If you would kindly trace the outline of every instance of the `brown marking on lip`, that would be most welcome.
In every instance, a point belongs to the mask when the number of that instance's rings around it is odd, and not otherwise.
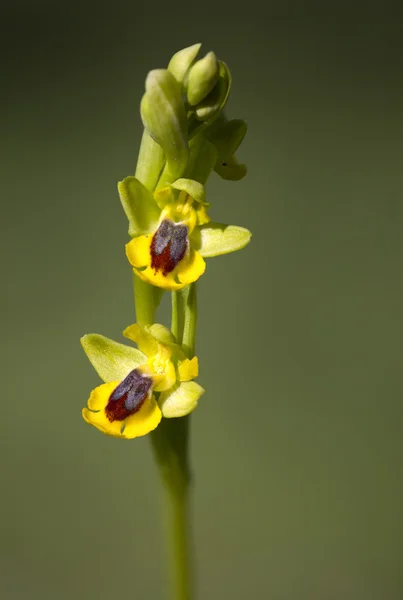
[[[186,252],[188,242],[187,235],[188,231],[186,225],[175,225],[171,220],[164,220],[153,236],[150,249],[151,255],[151,266],[156,271],[161,271],[164,276],[172,272],[183,258]]]
[[[152,385],[152,378],[142,375],[137,369],[133,369],[127,376],[115,389],[110,396],[105,411],[106,416],[110,422],[121,421],[134,414],[140,409],[148,395]]]

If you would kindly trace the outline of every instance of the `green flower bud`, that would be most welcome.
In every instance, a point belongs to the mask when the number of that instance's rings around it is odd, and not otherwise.
[[[219,66],[215,55],[213,52],[209,52],[205,57],[197,61],[190,69],[187,82],[187,96],[189,104],[192,106],[199,104],[213,89],[219,77]]]
[[[218,116],[219,112],[222,110],[226,103],[230,92],[232,78],[229,70],[226,64],[219,60],[219,73],[217,82],[211,92],[198,105],[195,112],[198,119],[202,121],[207,121]]]
[[[179,83],[183,83],[186,75],[189,69],[193,63],[200,49],[201,45],[200,43],[191,46],[183,49],[174,54],[169,62],[168,69],[174,76]]]
[[[163,69],[159,69],[149,72],[146,81],[146,92],[142,99],[140,109],[143,124],[151,136],[162,148],[165,154],[171,176],[175,178],[180,177],[186,167],[188,159],[187,120],[180,85],[170,71]]]

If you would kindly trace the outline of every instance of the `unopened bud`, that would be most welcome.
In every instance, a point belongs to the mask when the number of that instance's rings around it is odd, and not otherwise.
[[[231,75],[228,68],[225,63],[219,60],[219,73],[217,81],[211,92],[200,102],[196,108],[196,115],[199,120],[206,121],[218,116],[218,113],[222,110],[226,103],[229,95],[231,84]]]
[[[189,69],[193,63],[200,49],[201,45],[202,44],[198,43],[186,48],[182,49],[172,56],[168,66],[168,69],[174,76],[179,83],[183,82],[187,73]]]
[[[189,104],[192,106],[199,104],[212,90],[218,79],[219,75],[219,66],[215,55],[213,52],[209,52],[205,57],[197,61],[190,69],[187,82],[187,96]]]

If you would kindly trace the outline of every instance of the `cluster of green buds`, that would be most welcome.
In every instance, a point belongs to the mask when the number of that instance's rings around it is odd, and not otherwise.
[[[246,133],[246,123],[240,119],[228,120],[223,113],[231,88],[231,77],[228,67],[211,52],[199,59],[200,43],[176,52],[165,69],[155,69],[148,74],[140,109],[144,130],[135,174],[118,183],[119,196],[129,223],[130,240],[126,245],[126,255],[134,274],[137,322],[126,329],[123,334],[138,345],[138,349],[122,344],[97,334],[86,335],[81,340],[85,352],[104,383],[92,391],[83,415],[84,419],[106,434],[127,439],[145,435],[157,427],[162,418],[183,417],[195,408],[204,390],[195,380],[198,375],[198,358],[194,356],[197,312],[195,282],[205,273],[205,258],[221,255],[241,249],[248,244],[251,234],[246,228],[211,221],[205,187],[208,178],[213,171],[225,180],[240,180],[246,173],[246,167],[238,163],[235,154]],[[155,322],[155,313],[164,291],[172,292],[172,320],[171,329]]]

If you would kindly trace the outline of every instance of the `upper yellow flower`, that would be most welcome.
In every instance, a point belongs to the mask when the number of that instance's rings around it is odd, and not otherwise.
[[[204,186],[195,180],[179,179],[171,185],[152,194],[135,177],[129,177],[118,184],[121,201],[130,223],[129,232],[134,238],[126,245],[126,254],[138,277],[151,284],[164,289],[177,290],[197,280],[205,271],[204,257],[216,256],[240,249],[247,245],[251,236],[250,232],[245,228],[220,224],[211,222],[207,212]]]
[[[82,411],[84,420],[108,435],[129,439],[145,435],[157,427],[162,417],[177,417],[186,415],[196,407],[198,400],[204,391],[193,379],[198,375],[198,358],[187,359],[170,331],[162,325],[156,324],[144,328],[134,323],[123,332],[126,337],[136,342],[140,350],[116,342],[97,334],[86,335],[80,340],[89,359],[98,373],[105,382],[92,391],[86,408]]]

